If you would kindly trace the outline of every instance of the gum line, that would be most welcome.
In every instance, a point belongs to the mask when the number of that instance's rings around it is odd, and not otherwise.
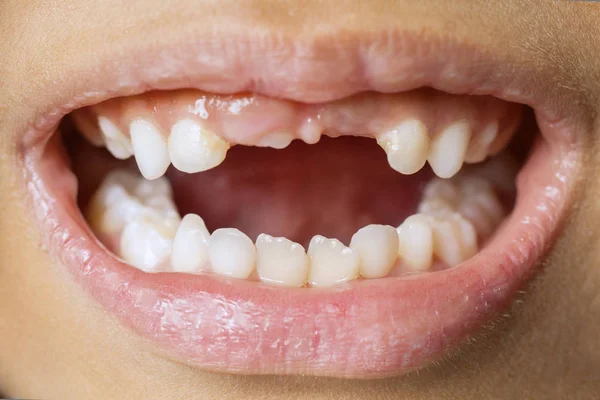
[[[75,123],[90,142],[107,148],[116,158],[125,159],[134,155],[142,174],[149,179],[161,177],[171,163],[183,172],[194,173],[213,168],[223,161],[230,146],[238,144],[256,146],[284,148],[295,138],[310,143],[317,143],[322,135],[335,137],[345,135],[374,137],[387,154],[391,167],[404,174],[412,174],[420,170],[427,160],[437,176],[448,178],[456,174],[464,162],[471,163],[480,162],[502,150],[513,135],[521,120],[522,106],[485,96],[457,96],[429,90],[420,90],[392,95],[369,93],[321,105],[310,105],[272,99],[252,94],[220,96],[193,90],[182,90],[171,92],[153,92],[131,97],[117,98],[72,113]]]

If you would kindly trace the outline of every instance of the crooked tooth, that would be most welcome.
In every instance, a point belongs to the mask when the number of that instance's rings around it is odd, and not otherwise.
[[[428,157],[428,161],[435,174],[442,178],[449,178],[455,175],[461,168],[463,164],[471,135],[470,125],[466,122],[461,121],[453,124],[446,128],[432,140],[431,147]]]
[[[309,283],[314,287],[325,287],[349,281],[357,278],[359,273],[360,262],[358,254],[353,250],[345,246],[338,239],[329,239],[319,235],[313,237],[309,245],[308,254],[311,261],[311,266],[309,276]]]
[[[145,212],[151,212],[160,215],[165,223],[178,224],[180,218],[175,205],[171,198],[171,191],[169,182],[163,178],[151,182],[128,170],[113,170],[105,179],[91,200],[87,212],[87,217],[90,224],[95,230],[107,234],[120,232],[128,222],[137,216]]]
[[[257,253],[257,272],[261,280],[265,282],[286,286],[300,287],[305,285],[308,279],[309,265],[309,259],[304,248],[300,244],[293,242],[288,239],[283,237],[275,238],[269,235],[262,234],[258,236],[256,243]]]
[[[209,255],[212,271],[218,274],[241,279],[245,279],[249,277],[254,268],[256,260],[256,249],[251,239],[239,230],[232,228],[225,228],[214,231],[209,240]]]
[[[102,134],[107,149],[115,158],[122,159],[127,159],[133,155],[133,148],[130,139],[125,136],[118,127],[107,118],[102,116],[98,117],[98,125]]]
[[[119,254],[126,261],[137,268],[147,272],[159,272],[165,270],[164,265],[168,258],[171,251],[172,241],[175,234],[175,229],[171,226],[166,226],[162,219],[150,214],[139,215],[126,225],[121,235]]]
[[[262,147],[270,147],[276,149],[282,149],[288,147],[294,138],[293,134],[286,132],[274,132],[266,134],[259,139],[257,146]]]
[[[378,144],[383,148],[387,155],[388,162],[392,168],[401,173],[406,175],[418,172],[424,165],[427,160],[430,148],[430,140],[428,135],[426,126],[419,120],[408,120],[403,122],[395,128],[377,137]]]
[[[172,246],[171,259],[171,264],[174,272],[191,273],[197,273],[205,271],[207,265],[209,260],[208,243],[210,235],[201,217],[195,214],[187,214],[182,220],[175,235]]]
[[[229,148],[229,144],[219,136],[203,128],[193,120],[187,119],[176,122],[172,127],[168,143],[168,149],[171,161],[175,167],[181,171],[189,173],[194,173],[204,171],[215,167],[222,163]]]
[[[398,257],[398,236],[396,231],[392,226],[378,225],[369,225],[362,228],[355,233],[351,239],[350,248],[357,253],[360,259],[360,275],[365,278],[381,278],[386,276],[390,271],[394,265]]]
[[[498,135],[498,122],[494,121],[485,126],[483,130],[472,138],[465,156],[465,162],[470,163],[477,163],[485,160],[489,153],[490,147]]]
[[[473,256],[477,250],[477,235],[475,230],[471,223],[457,213],[444,216],[431,216],[429,220],[433,233],[433,246],[434,254],[440,259],[446,263],[449,267],[453,267]]]
[[[157,128],[151,122],[141,119],[135,119],[130,126],[130,133],[133,151],[139,170],[146,179],[152,180],[161,177],[166,171],[170,163],[166,140]]]
[[[418,214],[407,217],[404,222],[397,228],[397,233],[399,242],[398,251],[399,256],[410,271],[418,272],[427,270],[432,266],[433,250],[433,233],[428,218],[424,215]]]

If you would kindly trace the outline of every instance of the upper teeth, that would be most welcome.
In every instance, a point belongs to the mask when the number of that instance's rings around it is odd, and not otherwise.
[[[462,167],[471,137],[471,133],[469,124],[465,122],[458,122],[447,127],[433,139],[428,158],[429,163],[434,172],[441,178],[449,178],[455,175]]]
[[[404,272],[416,272],[429,270],[435,262],[434,257],[452,267],[473,256],[478,248],[478,237],[484,239],[502,220],[504,212],[489,184],[481,178],[461,174],[452,180],[433,179],[426,186],[418,214],[408,217],[397,229],[383,225],[370,225],[358,230],[347,247],[338,240],[316,235],[311,241],[307,252],[302,246],[285,238],[275,238],[265,234],[259,235],[255,243],[238,229],[217,229],[211,236],[201,217],[191,213],[181,219],[171,198],[172,194],[167,180],[163,178],[152,181],[145,180],[128,171],[111,172],[92,199],[89,210],[90,224],[118,254],[131,264],[147,272],[165,271],[191,273],[209,272],[242,279],[254,277],[268,283],[289,286],[328,286],[355,279],[384,277],[397,267]],[[476,213],[462,213],[474,204]]]
[[[173,124],[168,135],[164,133],[158,125],[147,119],[137,118],[132,121],[129,127],[129,137],[122,132],[116,124],[106,117],[99,116],[98,123],[104,143],[110,152],[117,158],[124,159],[134,155],[142,175],[148,179],[155,179],[163,175],[171,163],[179,170],[189,173],[201,172],[215,167],[222,163],[225,158],[230,145],[226,140],[206,127],[206,123],[195,118],[184,118]],[[475,162],[482,161],[493,151],[497,150],[499,140],[504,142],[511,136],[506,133],[498,136],[498,122],[494,121],[485,126],[482,131],[473,135],[469,122],[461,121],[450,124],[437,133],[430,132],[422,121],[415,119],[407,119],[391,129],[376,136],[377,142],[386,152],[388,161],[392,168],[403,174],[412,174],[418,172],[428,161],[435,174],[443,178],[450,178],[460,170],[464,162]],[[287,147],[295,137],[290,131],[267,132],[256,139],[253,145],[281,149]]]
[[[402,123],[394,129],[379,136],[377,140],[381,147],[386,151],[389,164],[394,169],[403,174],[412,174],[418,171],[424,166],[430,151],[430,142],[426,127],[421,121],[415,120],[409,120]]]
[[[140,171],[145,178],[150,180],[159,178],[165,173],[170,164],[169,154],[165,138],[152,122],[141,119],[135,119],[130,126],[130,133],[134,155]]]
[[[193,173],[207,170],[219,165],[224,160],[229,147],[228,143],[216,135],[204,129],[197,123],[190,119],[184,119],[173,125],[168,142],[168,148],[171,161],[176,168],[184,172]]]

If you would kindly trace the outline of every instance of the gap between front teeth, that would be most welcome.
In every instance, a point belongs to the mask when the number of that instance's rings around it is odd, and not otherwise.
[[[125,159],[134,156],[141,174],[148,180],[160,178],[172,163],[178,170],[188,173],[196,173],[208,170],[222,164],[230,147],[238,143],[224,138],[224,132],[216,132],[218,124],[210,123],[196,115],[190,114],[168,124],[156,115],[134,118],[124,126],[119,122],[101,114],[75,114],[74,121],[91,141],[102,144],[118,159]],[[484,125],[479,121],[476,129],[472,125],[472,121],[458,118],[443,125],[409,117],[403,118],[397,117],[399,121],[385,121],[386,125],[376,124],[363,135],[374,138],[387,155],[387,159],[391,167],[402,174],[408,175],[417,173],[427,162],[438,177],[449,178],[458,173],[465,162],[469,163],[480,162],[505,147],[512,136],[519,120],[500,129],[500,121],[493,118]],[[298,127],[264,132],[251,138],[243,138],[244,145],[281,149],[286,147],[295,139],[301,139],[308,143],[317,143],[322,135],[339,136],[333,127],[329,129],[309,117]],[[90,132],[95,123],[98,132]]]
[[[311,240],[307,252],[301,245],[286,238],[278,238],[263,234],[259,235],[255,243],[241,231],[232,228],[218,229],[210,234],[200,216],[189,214],[181,218],[172,199],[172,191],[166,177],[149,181],[128,170],[117,170],[110,173],[92,198],[87,213],[89,223],[98,236],[119,256],[134,267],[147,272],[163,272],[197,274],[210,273],[241,279],[258,279],[268,284],[296,287],[327,287],[360,278],[371,279],[392,275],[428,272],[439,263],[450,269],[474,255],[480,246],[501,222],[505,214],[491,184],[483,178],[475,175],[460,174],[450,180],[434,179],[427,183],[417,214],[410,216],[397,228],[385,225],[369,225],[357,231],[348,246],[335,239],[317,235]]]

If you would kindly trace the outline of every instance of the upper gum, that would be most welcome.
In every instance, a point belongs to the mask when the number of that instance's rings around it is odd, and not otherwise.
[[[262,137],[272,133],[289,133],[295,138],[311,143],[317,141],[321,134],[332,136],[346,135],[374,137],[391,129],[406,119],[420,119],[427,127],[430,135],[435,135],[449,125],[460,120],[467,121],[475,134],[482,131],[491,123],[498,122],[499,132],[503,132],[513,127],[515,119],[519,121],[522,106],[490,97],[459,96],[424,89],[395,94],[366,93],[323,104],[306,104],[269,98],[253,94],[228,95],[224,96],[186,89],[175,91],[151,92],[129,97],[114,98],[88,108],[92,117],[102,116],[108,118],[126,134],[132,119],[141,118],[154,122],[163,134],[168,135],[172,126],[181,119],[193,119],[210,132],[222,137],[231,144],[258,145]]]

